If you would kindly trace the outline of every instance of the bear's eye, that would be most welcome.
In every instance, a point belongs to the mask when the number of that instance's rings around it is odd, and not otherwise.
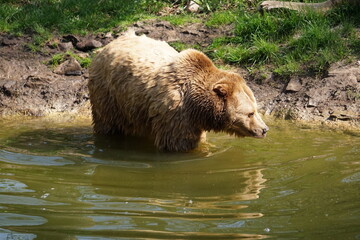
[[[251,118],[254,114],[254,112],[250,113],[249,112],[248,117]]]

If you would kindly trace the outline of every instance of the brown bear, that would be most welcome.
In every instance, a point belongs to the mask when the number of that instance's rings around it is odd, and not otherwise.
[[[265,137],[268,128],[261,118],[257,111],[256,100],[251,90],[246,84],[243,78],[234,73],[218,69],[206,55],[194,49],[185,50],[179,53],[165,42],[152,39],[145,36],[136,36],[133,32],[129,32],[110,43],[100,51],[93,60],[89,72],[89,88],[95,134],[117,134],[146,137],[154,141],[155,146],[161,150],[170,151],[188,151],[197,147],[203,132],[212,130],[216,132],[222,131],[239,136]]]

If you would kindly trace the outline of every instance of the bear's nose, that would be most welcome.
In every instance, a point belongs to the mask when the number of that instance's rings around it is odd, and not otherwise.
[[[261,134],[265,135],[269,130],[269,127],[265,126],[267,127],[263,128],[263,133]]]

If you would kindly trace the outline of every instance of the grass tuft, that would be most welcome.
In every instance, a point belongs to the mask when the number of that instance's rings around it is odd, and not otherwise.
[[[178,26],[187,24],[192,23],[200,23],[201,21],[202,20],[198,18],[194,15],[190,14],[181,14],[177,15],[173,15],[165,16],[161,17],[161,19],[169,22],[173,25]]]
[[[211,27],[219,27],[224,25],[228,25],[236,22],[236,16],[234,12],[232,11],[226,10],[228,11],[224,11],[216,12],[212,13],[209,18],[205,23],[206,26]]]
[[[62,53],[54,54],[48,63],[52,68],[55,68],[66,60],[69,56],[76,59],[80,64],[82,68],[88,68],[90,65],[92,60],[91,56],[89,57],[81,57],[73,52],[71,51],[67,51],[66,53]]]
[[[360,51],[358,33],[353,29],[360,26],[359,16],[360,8],[355,6],[350,8],[345,6],[335,9],[328,14],[322,14],[314,12],[299,12],[284,10],[269,12],[263,14],[242,9],[237,12],[235,23],[234,37],[228,37],[215,39],[210,47],[207,49],[215,59],[221,59],[228,63],[245,65],[247,67],[260,67],[267,65],[269,69],[279,75],[285,75],[305,73],[322,74],[327,71],[331,63],[338,61],[352,54],[358,56]]]

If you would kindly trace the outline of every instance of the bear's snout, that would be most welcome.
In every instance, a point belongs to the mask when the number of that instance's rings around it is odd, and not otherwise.
[[[266,137],[266,133],[269,131],[269,127],[267,126],[263,127],[265,128],[257,128],[252,131],[253,132],[253,136],[257,138],[262,138]]]
[[[263,127],[263,131],[262,135],[264,135],[264,137],[269,130],[269,128],[267,125],[264,129]]]

